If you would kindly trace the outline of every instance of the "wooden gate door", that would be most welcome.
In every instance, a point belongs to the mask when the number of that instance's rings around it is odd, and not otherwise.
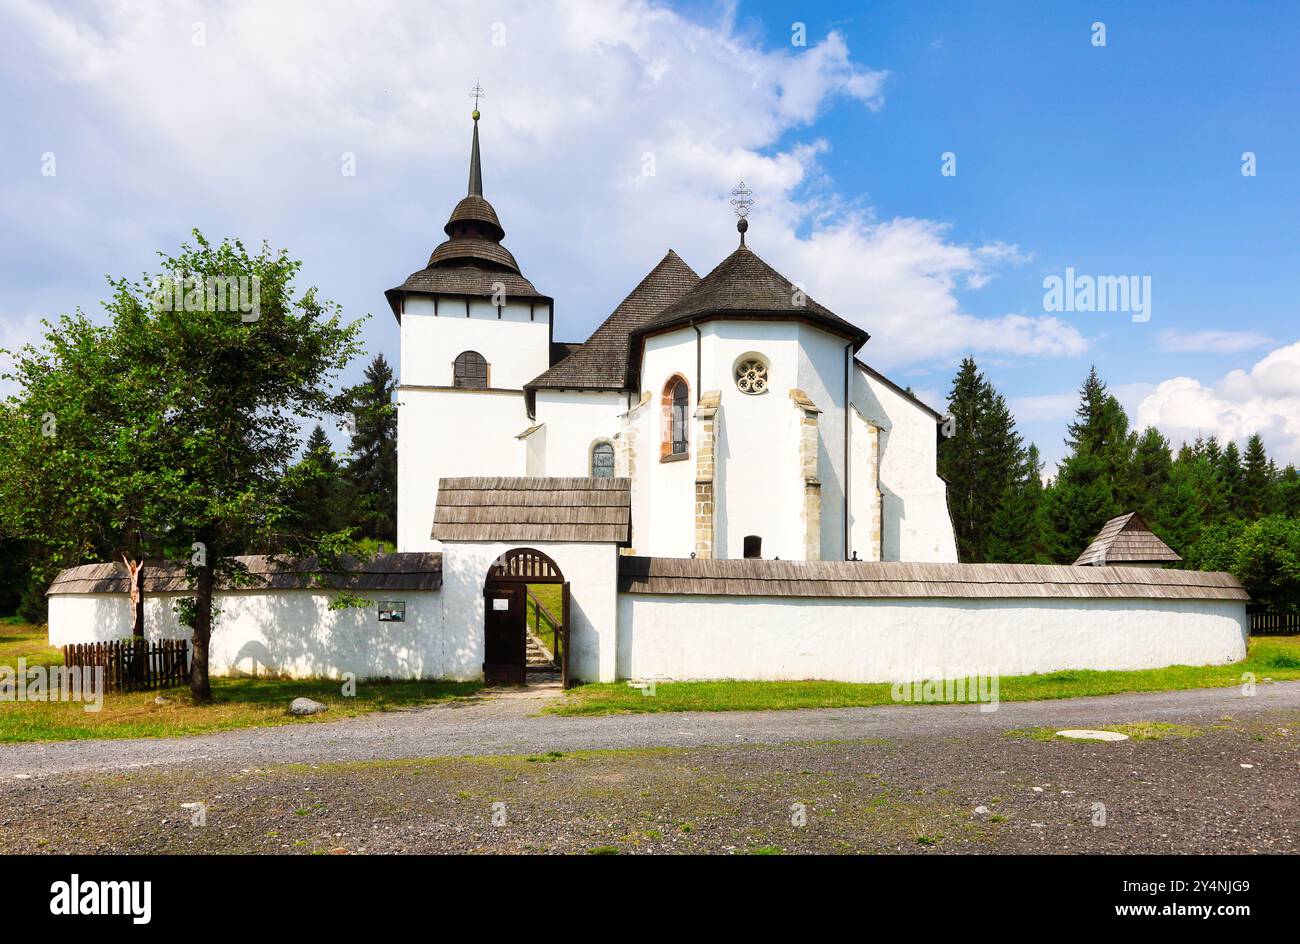
[[[498,684],[525,684],[526,646],[525,608],[524,604],[526,585],[521,583],[501,583],[489,581],[485,587],[485,661],[483,667],[485,683],[489,685]]]
[[[570,674],[571,606],[570,595],[570,584],[566,580],[562,587],[562,606],[561,621],[562,651],[561,662],[562,688],[567,689],[571,687]]]

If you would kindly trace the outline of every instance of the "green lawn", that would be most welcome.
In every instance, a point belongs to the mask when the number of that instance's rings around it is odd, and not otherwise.
[[[558,620],[562,619],[562,584],[534,584],[528,586],[529,592]],[[544,618],[538,621],[540,628],[536,628],[531,601],[526,608],[527,619],[529,630],[534,632],[554,655],[555,651],[555,630],[549,627]]]
[[[313,723],[373,712],[423,705],[474,695],[482,684],[433,681],[357,681],[355,697],[343,697],[340,682],[324,680],[241,679],[213,678],[214,704],[199,707],[191,702],[186,688],[122,694],[107,693],[101,711],[87,712],[83,704],[61,702],[0,702],[0,742],[41,741],[91,738],[128,738],[179,736],[254,726]],[[28,665],[63,663],[61,652],[46,645],[44,629],[0,620],[0,664],[16,669],[19,657],[26,658]],[[302,695],[329,705],[329,711],[300,720],[286,714],[290,701]],[[169,700],[167,705],[154,704],[159,693]]]
[[[586,715],[686,711],[720,711],[873,706],[896,704],[891,685],[811,681],[774,682],[716,681],[658,683],[652,696],[623,682],[582,685],[546,707],[544,712],[562,715]],[[1224,666],[1181,666],[1139,671],[1102,671],[1080,670],[1000,678],[999,695],[1001,701],[1018,701],[1240,685],[1245,673],[1254,673],[1257,681],[1300,679],[1300,635],[1251,638],[1246,661]]]

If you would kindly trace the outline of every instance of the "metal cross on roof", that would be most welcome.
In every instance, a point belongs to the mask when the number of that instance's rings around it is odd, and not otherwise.
[[[480,98],[486,97],[485,92],[481,87],[477,79],[475,85],[469,94],[475,99],[475,111],[477,112]]]
[[[737,188],[732,191],[733,198],[730,202],[737,216],[742,220],[746,218],[754,202],[752,198],[752,190],[748,189],[742,177]]]

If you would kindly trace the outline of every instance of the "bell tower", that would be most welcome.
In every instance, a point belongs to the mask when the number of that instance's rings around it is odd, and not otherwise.
[[[502,243],[506,233],[492,204],[485,198],[481,163],[478,98],[484,93],[476,84],[467,193],[453,209],[443,229],[446,238],[433,249],[426,265],[384,295],[400,325],[399,448],[399,551],[436,549],[430,535],[439,477],[480,475],[507,476],[524,475],[524,452],[515,437],[527,424],[523,386],[550,367],[554,299],[540,293],[523,274],[513,254]]]

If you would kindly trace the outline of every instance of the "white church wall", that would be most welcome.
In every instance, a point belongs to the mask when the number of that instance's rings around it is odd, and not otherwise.
[[[453,361],[463,351],[477,351],[488,361],[490,387],[518,390],[550,366],[550,304],[507,301],[499,313],[489,298],[470,299],[467,318],[466,300],[460,297],[440,296],[436,316],[434,298],[414,296],[406,299],[401,324],[401,379],[403,384],[423,386],[452,386],[454,381]]]
[[[545,423],[545,453],[544,476],[585,477],[591,474],[590,460],[592,447],[597,440],[611,442],[621,426],[619,418],[628,408],[626,394],[615,391],[541,390],[536,391],[535,422]]]
[[[547,430],[545,424],[533,424],[538,427],[533,429],[522,440],[525,447],[525,475],[531,477],[538,477],[546,475],[546,454]]]
[[[1226,664],[1245,658],[1248,623],[1243,603],[1237,601],[1080,599],[910,599],[906,600],[738,597],[620,593],[617,672],[619,678],[791,680],[816,679],[866,683],[928,678],[937,674],[990,673],[1020,675],[1072,669],[1131,670],[1176,665]]]
[[[398,389],[398,551],[434,551],[440,546],[431,536],[439,478],[462,476],[520,476],[526,472],[526,445],[515,437],[530,425],[521,391],[410,388],[404,385]]]
[[[703,390],[719,390],[722,396],[715,429],[715,557],[732,559],[743,557],[745,536],[761,536],[763,558],[801,559],[805,558],[805,530],[802,516],[803,494],[799,447],[799,414],[788,392],[799,385],[800,362],[799,327],[793,322],[727,321],[717,320],[702,325]],[[750,395],[739,390],[734,379],[737,361],[756,353],[768,363],[769,388],[764,394]]]
[[[696,336],[693,330],[686,328],[646,338],[641,375],[642,389],[650,393],[637,446],[636,473],[640,486],[634,489],[638,501],[647,501],[649,509],[644,528],[633,536],[637,553],[653,556],[688,557],[695,548],[694,513],[695,477],[695,429],[692,419],[689,459],[674,461],[660,461],[661,430],[663,426],[661,400],[665,384],[676,373],[688,381],[692,415],[697,401]]]
[[[571,585],[571,639],[570,670],[572,677],[586,681],[611,681],[615,679],[616,645],[617,545],[609,544],[528,542],[456,542],[443,545],[443,618],[445,635],[462,643],[465,665],[473,665],[481,675],[484,638],[484,585],[488,569],[503,552],[520,547],[533,547],[551,558]]]
[[[379,622],[376,604],[361,608],[330,610],[331,593],[307,590],[247,591],[220,591],[214,596],[219,613],[211,641],[210,670],[214,675],[261,673],[304,678],[340,678],[348,672],[360,679],[370,678],[467,680],[481,677],[481,663],[466,659],[472,647],[462,633],[444,631],[442,599],[438,591],[385,591],[383,599],[405,602],[405,622]],[[131,637],[131,604],[126,594],[51,595],[49,631],[50,645],[94,642]],[[190,630],[179,623],[173,607],[180,594],[146,595],[145,634],[152,639],[189,638]]]
[[[864,418],[881,428],[879,486],[882,493],[883,521],[882,559],[912,562],[955,562],[957,558],[955,539],[946,501],[946,485],[936,472],[937,434],[935,417],[888,385],[859,369],[854,380],[853,403]]]
[[[822,412],[818,420],[819,434],[818,467],[821,486],[821,556],[823,560],[841,560],[847,557],[845,550],[844,434],[845,368],[850,365],[846,353],[846,340],[809,325],[799,325],[799,385]],[[853,378],[850,374],[850,393]]]
[[[878,476],[875,465],[879,455],[872,450],[874,437],[873,428],[855,409],[851,409],[851,450],[850,473],[851,532],[849,558],[856,552],[858,560],[871,561],[880,559],[880,498]]]

